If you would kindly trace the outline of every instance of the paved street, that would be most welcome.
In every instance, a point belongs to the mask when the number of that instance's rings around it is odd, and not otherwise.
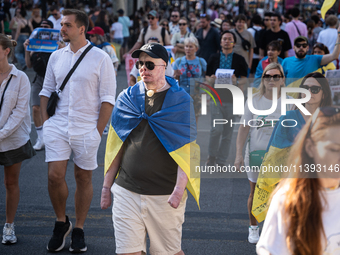
[[[200,211],[191,194],[188,200],[183,231],[182,247],[186,255],[242,255],[255,254],[255,245],[249,244],[247,240],[248,232],[248,218],[246,205],[249,192],[248,179],[230,179],[226,174],[218,175],[203,174],[201,182],[201,188]],[[36,156],[29,160],[23,162],[20,177],[21,196],[15,222],[18,241],[16,245],[8,246],[0,245],[0,255],[9,254],[21,255],[40,254],[48,254],[46,246],[52,234],[55,218],[52,206],[49,199],[47,187],[47,165],[44,161],[44,151],[39,151]],[[94,194],[90,210],[84,227],[86,241],[88,248],[87,254],[115,254],[115,247],[110,209],[100,210],[100,195],[103,179],[104,158],[106,142],[106,136],[103,136],[98,155],[99,168],[94,171],[93,178]],[[201,166],[207,157],[207,151],[209,136],[209,115],[200,117],[198,125],[199,133],[198,142],[201,147]],[[74,165],[71,159],[67,171],[67,181],[69,190],[66,213],[75,224],[74,201],[75,183],[73,169]],[[0,227],[5,221],[5,189],[3,183],[3,167],[0,167],[1,171],[0,178]],[[118,92],[127,87],[126,74],[123,65],[117,76]],[[235,142],[237,133],[234,132],[229,159],[229,163],[233,163],[235,155]],[[58,254],[69,254],[70,237],[68,237],[65,248]],[[36,136],[33,124],[31,138],[34,145]],[[28,75],[32,81],[34,75],[32,70],[27,70]]]

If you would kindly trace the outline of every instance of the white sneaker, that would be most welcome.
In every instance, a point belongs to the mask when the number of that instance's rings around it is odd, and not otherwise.
[[[258,242],[259,238],[259,227],[253,228],[250,226],[249,228],[249,232],[248,239],[249,243],[256,244]]]
[[[44,147],[44,143],[41,139],[37,139],[36,143],[33,147],[34,150],[38,151],[43,149]]]
[[[17,237],[15,235],[14,223],[5,223],[3,230],[3,234],[2,243],[5,244],[13,244],[17,242]]]

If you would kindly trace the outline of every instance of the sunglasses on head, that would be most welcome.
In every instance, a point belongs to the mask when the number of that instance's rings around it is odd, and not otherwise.
[[[310,131],[316,120],[320,113],[321,112],[324,116],[329,117],[333,116],[339,113],[340,113],[340,108],[338,107],[334,107],[328,106],[326,107],[320,107],[316,109],[312,116],[312,120],[310,125],[309,130]]]
[[[179,26],[183,26],[187,25],[187,23],[179,23]]]
[[[278,74],[272,76],[267,74],[266,73],[263,77],[263,79],[267,80],[268,81],[269,81],[273,78],[274,81],[279,81],[282,77],[282,75],[278,75]]]
[[[148,20],[154,20],[155,18],[156,17],[150,16],[148,16]]]
[[[147,69],[152,70],[156,67],[154,66],[166,66],[164,65],[155,65],[153,62],[149,61],[137,61],[136,64],[135,63],[137,69],[141,69],[144,65]]]
[[[303,48],[307,48],[308,44],[307,43],[303,43],[301,44],[297,43],[294,45],[298,48],[300,48],[302,45]]]
[[[309,90],[310,88],[311,93],[314,94],[318,94],[322,88],[321,86],[313,85],[315,86],[300,85],[300,88],[305,88],[303,89]]]

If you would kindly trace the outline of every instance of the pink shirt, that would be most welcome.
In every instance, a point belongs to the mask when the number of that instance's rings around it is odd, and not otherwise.
[[[302,22],[298,20],[298,21],[293,20],[285,25],[285,30],[288,34],[291,42],[292,47],[293,48],[288,51],[288,57],[295,56],[294,47],[293,49],[294,43],[294,39],[299,36],[303,36],[307,37],[308,32],[307,31],[307,26]],[[298,31],[299,29],[300,33],[300,35]],[[297,29],[298,28],[298,30]]]

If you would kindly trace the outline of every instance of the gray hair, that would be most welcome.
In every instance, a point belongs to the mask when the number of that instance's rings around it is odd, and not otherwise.
[[[196,37],[192,37],[190,36],[184,40],[184,44],[186,44],[184,45],[192,43],[193,44],[199,49],[199,43]]]

